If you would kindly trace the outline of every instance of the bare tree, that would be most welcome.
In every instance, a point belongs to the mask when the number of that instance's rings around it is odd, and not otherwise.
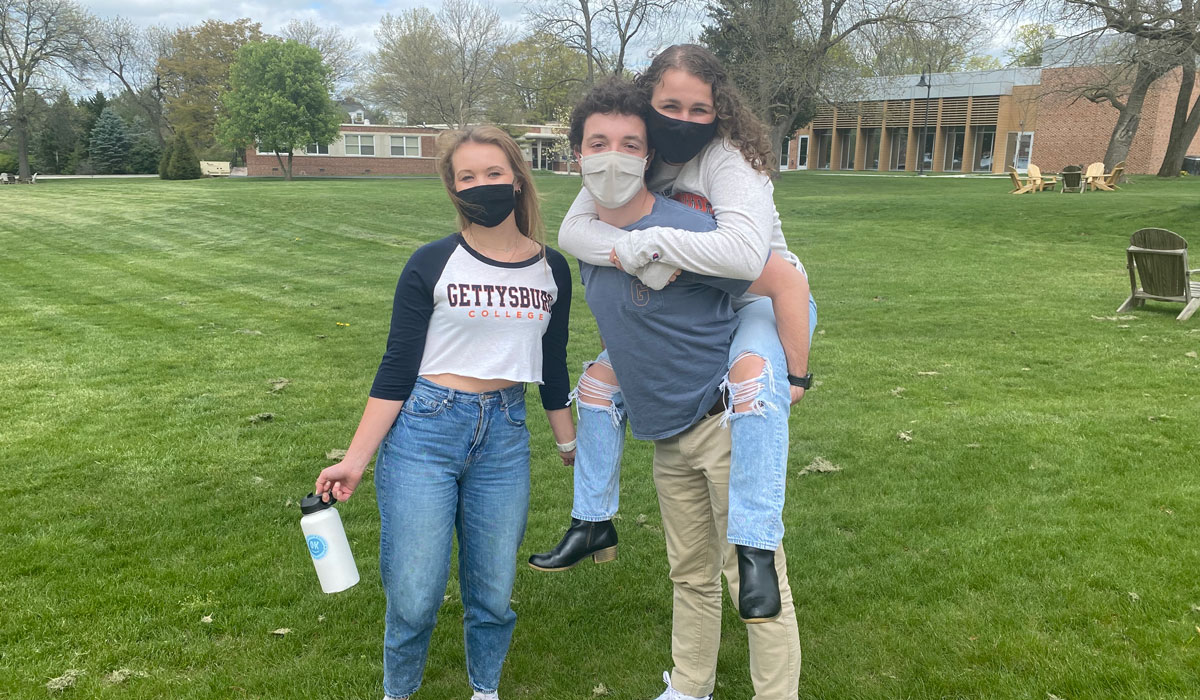
[[[386,14],[376,34],[380,48],[370,58],[367,91],[372,100],[383,107],[403,112],[410,121],[442,123],[461,128],[483,115],[495,81],[494,61],[496,52],[506,38],[498,15],[490,5],[481,5],[468,0],[446,0],[437,16],[424,8],[403,11],[397,15]]]
[[[1175,107],[1170,135],[1163,161],[1157,174],[1160,177],[1175,177],[1180,174],[1188,149],[1200,129],[1200,104],[1191,104],[1197,77],[1197,62],[1200,58],[1200,49],[1193,45],[1190,50],[1190,55],[1182,59],[1181,84]]]
[[[564,44],[582,53],[587,59],[587,85],[594,82],[596,72],[618,74],[624,73],[631,44],[639,37],[645,38],[669,21],[677,13],[688,9],[693,0],[537,0],[526,9],[526,17],[536,30],[558,37]]]
[[[1115,32],[1154,48],[1154,54],[1173,57],[1174,64],[1166,67],[1155,66],[1161,76],[1180,66],[1182,82],[1180,86],[1166,154],[1158,176],[1178,176],[1188,146],[1200,128],[1200,106],[1189,106],[1195,86],[1197,54],[1200,50],[1200,14],[1194,0],[996,0],[993,4],[1010,13],[1024,12],[1046,16],[1056,16],[1080,29],[1076,36],[1105,31]],[[1140,103],[1132,100],[1125,105],[1126,122],[1132,120],[1136,109],[1140,117]],[[1114,138],[1132,138],[1127,129],[1121,133],[1114,129]],[[1135,76],[1134,85],[1140,88]],[[1114,150],[1110,142],[1109,153]]]
[[[700,39],[722,59],[733,78],[752,108],[768,127],[777,162],[784,138],[815,112],[817,104],[853,98],[856,68],[842,47],[871,27],[909,28],[942,26],[961,21],[972,9],[952,0],[860,0],[854,3],[843,0],[716,0],[709,7],[711,24],[706,27]]]
[[[916,74],[928,68],[933,72],[950,72],[965,69],[968,59],[982,49],[989,36],[990,28],[973,14],[965,13],[961,16],[937,25],[904,25],[880,24],[863,27],[859,33],[847,41],[855,58],[871,74],[877,76]]]
[[[30,176],[28,153],[30,142],[30,97],[50,86],[45,82],[59,72],[78,77],[86,66],[86,57],[82,49],[86,12],[72,0],[0,0],[0,92],[7,96],[11,104],[11,129],[16,135],[20,177],[25,178]]]
[[[146,115],[150,126],[160,146],[165,146],[164,94],[155,68],[159,56],[151,39],[151,31],[142,29],[129,20],[119,16],[106,20],[99,20],[91,23],[84,37],[83,45],[93,69],[104,76],[117,79],[131,99]]]
[[[281,34],[284,39],[291,39],[318,50],[330,71],[332,81],[336,87],[344,88],[355,80],[362,66],[362,62],[358,52],[357,43],[354,39],[343,34],[337,25],[322,25],[312,20],[296,20],[288,23]]]

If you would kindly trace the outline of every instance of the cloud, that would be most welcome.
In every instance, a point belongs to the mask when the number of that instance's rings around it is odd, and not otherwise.
[[[232,21],[244,17],[260,23],[265,32],[277,35],[292,19],[309,19],[319,23],[338,26],[344,34],[355,39],[364,53],[375,50],[374,33],[385,13],[396,13],[418,7],[434,7],[433,3],[416,0],[338,0],[334,1],[294,0],[280,0],[269,2],[220,2],[216,0],[96,0],[87,3],[87,9],[102,19],[119,15],[141,26],[161,25],[170,28],[191,26],[207,20]],[[524,4],[510,0],[493,3],[502,19],[516,30],[520,28]]]

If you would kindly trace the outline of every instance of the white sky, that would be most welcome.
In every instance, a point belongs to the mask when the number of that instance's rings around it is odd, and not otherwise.
[[[292,19],[310,19],[318,23],[337,25],[344,34],[357,40],[360,51],[364,56],[375,48],[374,32],[385,13],[394,13],[425,5],[436,12],[441,0],[278,0],[271,1],[219,0],[81,0],[81,4],[99,18],[108,18],[120,15],[142,26],[161,25],[172,28],[195,25],[207,19],[230,21],[245,17],[260,23],[265,32],[276,34]],[[524,2],[517,0],[492,0],[492,4],[505,22],[517,33],[521,33]],[[982,51],[1002,58],[1004,49],[1011,40],[1012,27],[997,27],[990,46]],[[694,32],[698,32],[700,22],[694,20],[677,29],[679,36],[667,37],[669,43],[694,40]],[[635,68],[647,62],[647,52],[654,50],[652,45],[637,46],[627,62]]]
[[[435,12],[441,3],[415,0],[338,0],[334,1],[276,0],[272,2],[259,2],[207,0],[85,0],[81,4],[99,18],[108,18],[119,15],[142,26],[163,25],[172,28],[194,25],[208,19],[231,21],[245,17],[260,23],[266,33],[277,34],[292,19],[310,19],[321,24],[338,25],[344,34],[356,39],[364,54],[375,47],[374,32],[385,13],[394,13],[420,6],[427,6]],[[499,0],[493,3],[503,20],[516,25],[520,21],[523,3],[512,0]]]

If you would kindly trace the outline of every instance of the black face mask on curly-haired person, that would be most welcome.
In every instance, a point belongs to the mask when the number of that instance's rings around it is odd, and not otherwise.
[[[672,164],[683,164],[695,157],[712,139],[717,129],[717,120],[705,124],[670,118],[651,108],[647,117],[647,133],[651,145],[665,162]]]

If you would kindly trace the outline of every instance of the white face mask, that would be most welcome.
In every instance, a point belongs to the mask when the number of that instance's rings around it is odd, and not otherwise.
[[[607,209],[615,209],[627,204],[643,188],[647,158],[616,151],[607,151],[581,157],[580,162],[583,184],[596,201],[598,205]]]

